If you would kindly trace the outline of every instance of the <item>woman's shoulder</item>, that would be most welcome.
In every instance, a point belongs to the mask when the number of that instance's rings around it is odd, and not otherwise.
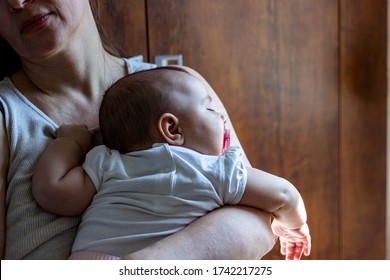
[[[6,77],[1,80],[0,81],[0,101],[3,100],[13,98],[14,92],[14,86],[11,80],[7,77]],[[1,110],[2,106],[0,103],[0,108]]]
[[[11,84],[12,86],[12,82],[9,77],[5,77],[2,79],[0,79],[0,90],[10,89],[9,88]]]

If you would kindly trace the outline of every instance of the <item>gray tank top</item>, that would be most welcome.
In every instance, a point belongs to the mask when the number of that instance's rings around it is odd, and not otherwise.
[[[7,180],[8,186],[6,196],[6,228],[5,259],[67,259],[70,253],[74,238],[80,221],[80,217],[67,217],[59,216],[46,212],[37,205],[32,195],[31,188],[31,182],[34,165],[45,148],[54,138],[58,125],[54,122],[19,92],[8,77],[0,82],[0,109],[5,119],[10,152],[10,159]],[[156,65],[138,62],[127,59],[128,72],[131,73],[155,67]]]

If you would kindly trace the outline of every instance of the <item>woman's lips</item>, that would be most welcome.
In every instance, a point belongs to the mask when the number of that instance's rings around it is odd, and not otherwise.
[[[224,153],[230,146],[230,129],[226,128],[224,130],[223,144],[222,149],[222,153]]]
[[[43,14],[35,16],[34,16],[24,21],[21,27],[21,33],[24,34],[30,33],[38,29],[45,24],[46,21],[48,20],[49,14]]]

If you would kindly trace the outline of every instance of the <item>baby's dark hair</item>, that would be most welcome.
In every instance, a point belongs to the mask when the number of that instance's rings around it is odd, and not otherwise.
[[[173,90],[171,80],[167,79],[167,71],[177,71],[189,74],[189,72],[182,68],[171,66],[167,66],[138,72],[125,76],[113,84],[106,92],[101,105],[99,113],[99,123],[103,142],[108,148],[118,150],[121,154],[140,149],[144,149],[151,146],[156,140],[152,133],[152,129],[156,127],[159,117],[164,113],[170,111],[175,104],[171,91]]]

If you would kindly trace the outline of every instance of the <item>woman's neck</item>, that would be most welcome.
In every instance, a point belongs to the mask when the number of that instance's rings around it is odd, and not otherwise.
[[[121,59],[114,57],[109,54],[98,44],[93,49],[86,47],[79,47],[75,46],[66,52],[40,61],[31,61],[23,60],[23,70],[32,83],[45,94],[55,96],[59,95],[63,96],[69,94],[79,94],[83,95],[87,98],[93,98],[101,93],[121,75],[123,76],[125,68]]]
[[[23,60],[23,69],[14,75],[12,79],[17,88],[34,104],[44,112],[58,124],[65,123],[81,123],[86,124],[90,127],[94,127],[98,125],[98,111],[105,90],[117,80],[125,75],[127,70],[124,60],[120,58],[112,56],[104,50],[100,42],[82,47],[76,45],[68,48],[66,52],[61,52],[49,58],[31,61],[29,60]]]

